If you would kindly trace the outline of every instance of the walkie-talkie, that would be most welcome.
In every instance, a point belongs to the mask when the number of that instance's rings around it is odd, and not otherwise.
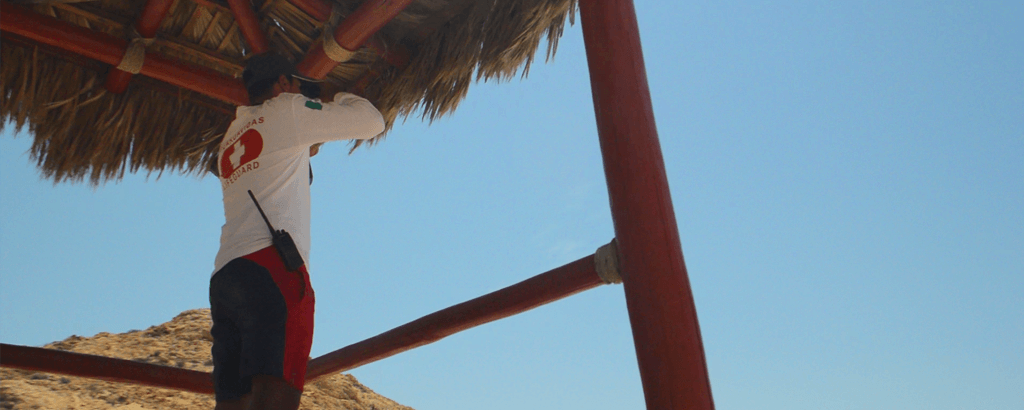
[[[272,236],[272,241],[283,261],[288,271],[296,271],[305,264],[290,234],[284,230],[274,230],[269,220],[262,209],[251,190],[247,190],[249,195],[259,211],[270,231]]]

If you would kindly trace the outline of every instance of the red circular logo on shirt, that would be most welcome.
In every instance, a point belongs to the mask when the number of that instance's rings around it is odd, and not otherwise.
[[[237,141],[226,149],[221,156],[220,162],[221,178],[228,178],[238,169],[257,158],[261,153],[263,146],[263,140],[261,134],[254,129],[250,129],[243,134]]]

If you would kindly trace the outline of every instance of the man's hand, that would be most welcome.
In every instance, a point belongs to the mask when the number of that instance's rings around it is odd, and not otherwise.
[[[333,102],[335,95],[339,92],[346,91],[338,85],[330,82],[325,82],[320,84],[322,89],[320,96],[323,102]]]
[[[335,96],[339,92],[348,92],[339,86],[329,81],[325,81],[319,83],[301,82],[301,93],[308,98],[313,99],[319,98],[322,102],[332,102]]]

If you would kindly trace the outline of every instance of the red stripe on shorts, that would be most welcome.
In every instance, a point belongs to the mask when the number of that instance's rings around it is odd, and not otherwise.
[[[308,272],[305,266],[301,267],[296,273],[287,271],[280,256],[275,247],[271,246],[243,257],[265,267],[271,274],[285,300],[288,312],[283,370],[283,378],[299,391],[303,390],[309,353],[311,349],[314,324],[315,295],[310,284]]]

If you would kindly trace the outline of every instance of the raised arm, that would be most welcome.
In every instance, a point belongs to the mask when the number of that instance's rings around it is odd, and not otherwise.
[[[379,135],[384,129],[384,121],[379,111],[367,100],[353,94],[340,92],[336,94],[333,102],[316,102],[297,95],[291,102],[295,122],[296,136],[301,144],[308,145],[334,140],[355,139],[367,139]]]

